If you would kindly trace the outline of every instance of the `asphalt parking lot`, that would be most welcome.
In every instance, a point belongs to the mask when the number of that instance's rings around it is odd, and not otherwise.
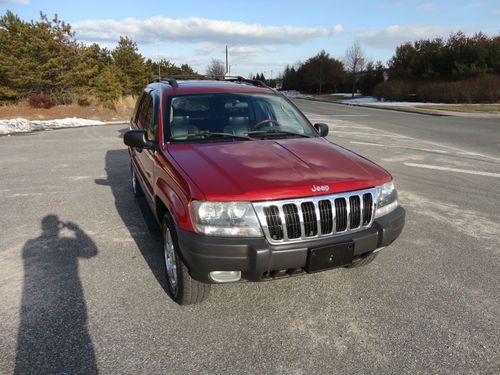
[[[407,224],[400,238],[368,267],[350,270],[342,269],[268,283],[246,283],[213,287],[210,299],[198,306],[178,307],[163,291],[162,255],[158,239],[151,235],[144,217],[148,215],[143,203],[133,198],[129,188],[128,154],[121,140],[125,124],[41,132],[0,138],[0,373],[122,373],[289,373],[293,374],[370,373],[467,373],[496,374],[500,373],[500,150],[500,120],[427,116],[298,100],[298,104],[312,121],[330,124],[330,140],[374,160],[393,173],[400,191],[400,202],[407,210]]]

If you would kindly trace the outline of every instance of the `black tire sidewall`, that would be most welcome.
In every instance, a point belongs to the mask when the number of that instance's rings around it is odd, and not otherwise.
[[[137,177],[137,173],[134,168],[133,164],[131,161],[130,170],[130,178],[131,188],[132,192],[135,197],[142,197],[142,189],[140,185],[139,181]],[[134,182],[135,184],[135,190],[134,187]]]
[[[167,291],[170,297],[175,301],[176,301],[183,296],[181,295],[184,281],[183,276],[182,268],[183,266],[180,254],[179,247],[177,239],[177,235],[174,222],[168,214],[165,214],[162,221],[162,229],[163,245],[164,246],[166,230],[167,227],[170,232],[174,246],[176,258],[177,287],[175,291],[173,289],[170,282],[164,258],[163,262],[164,272],[166,281]],[[165,251],[163,246],[161,250]],[[163,253],[163,259],[165,256]]]

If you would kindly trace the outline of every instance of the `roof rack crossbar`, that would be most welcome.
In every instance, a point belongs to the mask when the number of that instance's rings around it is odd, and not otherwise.
[[[191,74],[182,74],[178,75],[174,75],[165,77],[161,77],[155,76],[149,83],[158,82],[165,82],[170,84],[174,88],[178,87],[177,80],[211,80],[220,81],[235,82],[249,84],[260,87],[269,88],[264,82],[258,80],[248,79],[241,76],[233,76],[217,77],[205,75]]]
[[[177,80],[175,78],[171,77],[153,77],[149,82],[149,83],[160,82],[168,82],[172,87],[177,88],[178,86]]]

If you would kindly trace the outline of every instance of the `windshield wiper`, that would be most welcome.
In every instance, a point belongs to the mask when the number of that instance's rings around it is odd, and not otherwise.
[[[288,136],[296,136],[309,138],[311,136],[304,134],[291,132],[282,130],[274,129],[268,129],[270,130],[265,130],[251,131],[247,133],[249,137],[256,136],[277,136],[281,135]]]
[[[176,137],[172,137],[171,139],[178,140],[194,138],[200,138],[204,139],[213,138],[231,138],[249,140],[254,140],[248,136],[242,135],[237,135],[229,133],[215,132],[206,131],[202,131],[200,132],[192,133],[185,136]]]

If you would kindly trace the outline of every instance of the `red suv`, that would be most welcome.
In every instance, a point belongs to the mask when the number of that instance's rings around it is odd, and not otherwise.
[[[200,302],[207,297],[211,283],[270,280],[326,270],[336,267],[357,267],[371,262],[379,250],[392,243],[402,231],[406,212],[399,206],[392,176],[384,169],[359,155],[326,140],[329,126],[322,124],[312,125],[293,103],[277,91],[260,82],[237,77],[220,81],[204,80],[157,79],[145,88],[131,120],[131,129],[123,135],[131,157],[131,184],[135,196],[144,195],[162,228],[166,278],[169,295],[180,305]]]

